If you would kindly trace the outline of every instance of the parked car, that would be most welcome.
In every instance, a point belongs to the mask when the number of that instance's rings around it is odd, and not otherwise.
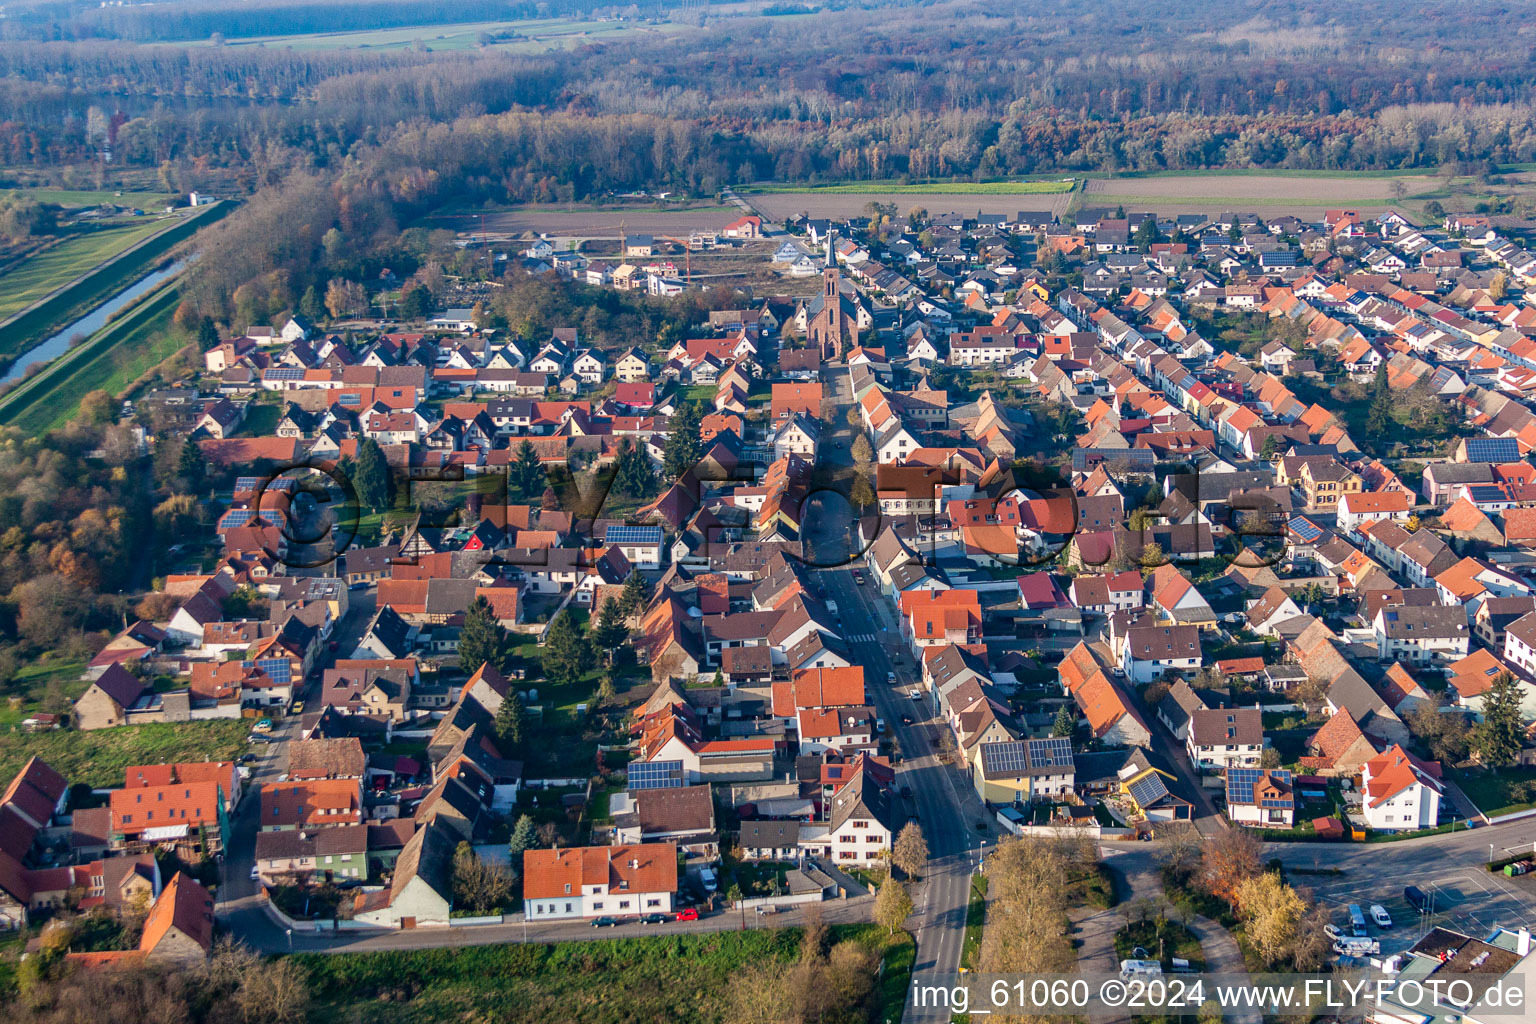
[[[294,702],[291,709],[291,713],[296,714],[301,714],[303,711],[305,706],[304,701],[300,700]]]
[[[1351,937],[1366,938],[1368,934],[1364,914],[1360,906],[1355,904],[1349,904],[1347,910],[1350,923]]]
[[[888,671],[887,676],[889,684],[894,684],[896,681],[896,673],[893,671]]]
[[[915,701],[921,700],[921,693],[918,689],[914,688],[908,691],[908,697]]]
[[[1392,920],[1387,910],[1383,906],[1374,904],[1369,907],[1371,917],[1377,926],[1382,929],[1390,929],[1394,926]]]
[[[250,879],[254,881],[259,880],[260,876],[259,865],[253,864],[249,874]]]
[[[664,914],[653,913],[644,915],[640,919],[641,924],[659,924],[664,923],[667,919]]]
[[[1343,937],[1343,932],[1334,924],[1330,922],[1324,925],[1323,929],[1327,937],[1331,940],[1337,940]]]
[[[903,714],[901,717],[901,722],[905,725],[912,725],[914,721],[913,717],[908,714]]]
[[[876,717],[875,728],[876,732],[882,734],[886,732],[886,724],[884,719]]]
[[[615,926],[619,923],[616,918],[608,916],[603,916],[594,919],[591,926],[595,928]]]
[[[699,875],[700,881],[704,889],[708,892],[712,893],[716,891],[718,887],[718,882],[715,874],[713,870],[707,866],[700,868]]]
[[[1430,912],[1430,901],[1423,891],[1414,886],[1406,886],[1403,892],[1405,900],[1420,914],[1424,914]]]
[[[912,796],[912,788],[908,785],[902,785],[900,788],[900,794],[903,798],[910,799]]]
[[[253,725],[253,732],[270,732],[273,726],[273,724],[270,718],[262,718]]]
[[[695,921],[699,920],[699,911],[695,908],[683,908],[676,913],[674,920],[679,921]]]
[[[756,908],[756,913],[760,916],[769,916],[778,913],[778,907],[771,905],[763,905]]]

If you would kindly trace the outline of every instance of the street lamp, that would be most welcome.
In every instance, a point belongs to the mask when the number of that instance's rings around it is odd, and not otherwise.
[[[291,956],[293,950],[292,938],[293,932],[292,928],[286,928],[285,931],[288,946],[288,950]]]

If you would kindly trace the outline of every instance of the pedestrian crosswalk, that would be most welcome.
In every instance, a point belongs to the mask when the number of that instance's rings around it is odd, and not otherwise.
[[[850,642],[859,643],[873,642],[877,639],[877,635],[873,633],[861,633],[859,634],[846,634],[845,639]]]

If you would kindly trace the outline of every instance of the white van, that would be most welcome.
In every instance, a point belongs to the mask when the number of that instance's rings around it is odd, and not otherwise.
[[[715,873],[712,868],[706,866],[700,868],[699,875],[701,883],[706,891],[712,893],[716,892],[718,887],[718,882]]]

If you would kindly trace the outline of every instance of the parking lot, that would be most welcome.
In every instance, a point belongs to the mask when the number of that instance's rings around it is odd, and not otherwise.
[[[1406,950],[1433,927],[1445,927],[1482,939],[1496,927],[1517,928],[1522,926],[1536,928],[1536,912],[1531,905],[1530,886],[1475,868],[1452,870],[1434,877],[1404,876],[1393,886],[1383,882],[1354,886],[1346,879],[1300,877],[1292,880],[1301,885],[1311,884],[1321,901],[1333,909],[1332,921],[1348,934],[1348,904],[1358,904],[1366,914],[1369,934],[1381,942],[1381,955],[1387,956]],[[1432,911],[1420,915],[1405,899],[1403,889],[1412,884],[1425,893]],[[1370,918],[1370,905],[1381,904],[1392,917],[1393,928],[1382,931]]]

